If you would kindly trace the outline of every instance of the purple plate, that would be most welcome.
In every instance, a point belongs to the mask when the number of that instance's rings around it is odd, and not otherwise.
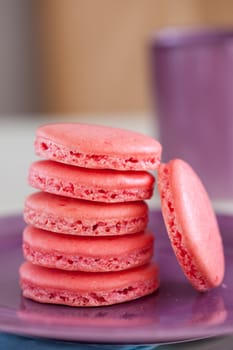
[[[150,227],[156,235],[155,252],[155,257],[160,267],[161,287],[157,293],[134,301],[112,306],[96,308],[78,308],[41,304],[22,298],[18,282],[18,268],[23,259],[21,251],[21,234],[24,224],[21,216],[12,216],[0,218],[0,330],[12,333],[30,336],[36,336],[73,341],[127,344],[176,342],[233,333],[233,276],[232,272],[233,266],[233,216],[219,216],[218,218],[225,245],[226,267],[226,273],[224,282],[222,286],[210,292],[203,294],[196,292],[187,282],[180,269],[172,252],[165,230],[161,214],[157,212],[151,212]]]

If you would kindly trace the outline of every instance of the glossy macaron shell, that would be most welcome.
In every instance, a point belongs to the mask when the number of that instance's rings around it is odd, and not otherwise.
[[[132,201],[148,199],[152,196],[155,178],[149,172],[143,171],[138,172],[132,171],[124,171],[126,172],[104,169],[89,169],[76,167],[48,160],[43,160],[32,163],[29,172],[28,181],[31,186],[46,192],[69,197],[104,202],[117,202]]]
[[[158,171],[158,186],[161,198],[162,211],[169,236],[173,249],[180,264],[186,276],[194,287],[200,291],[206,291],[220,285],[224,276],[224,256],[222,240],[215,214],[212,207],[209,197],[200,179],[191,167],[185,162],[179,159],[175,159],[166,164],[160,164]]]
[[[161,153],[161,146],[159,142],[152,138],[140,133],[123,129],[104,126],[93,125],[74,123],[66,123],[64,124],[49,124],[41,126],[36,132],[35,149],[36,154],[45,158],[72,165],[90,168],[100,168],[120,170],[145,170],[156,169],[160,161]]]
[[[89,235],[93,236],[102,235],[119,235],[139,232],[145,230],[148,222],[148,206],[144,201],[140,201],[120,203],[105,203],[88,201],[59,196],[44,192],[37,192],[28,196],[25,201],[24,208],[24,218],[27,223],[46,230],[61,233],[77,235]]]

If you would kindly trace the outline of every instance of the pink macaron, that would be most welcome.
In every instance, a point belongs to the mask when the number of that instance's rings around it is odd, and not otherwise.
[[[179,159],[175,159],[166,164],[160,164],[158,171],[158,187],[161,198],[162,211],[169,237],[174,251],[180,265],[184,273],[194,288],[202,292],[209,290],[220,285],[224,276],[224,254],[221,236],[215,214],[212,207],[209,197],[200,179],[191,167],[185,162]]]
[[[101,306],[114,304],[136,299],[143,296],[150,294],[157,290],[159,286],[158,271],[157,266],[151,263],[132,269],[114,272],[88,272],[66,271],[55,269],[47,268],[31,264],[30,262],[24,262],[20,268],[20,283],[24,297],[43,303],[62,304],[72,306]]]
[[[143,171],[120,171],[104,169],[87,169],[64,164],[48,160],[33,162],[30,168],[28,180],[31,186],[43,191],[63,196],[81,199],[112,203],[117,202],[134,201],[148,199],[153,195],[154,177],[149,172]]]
[[[136,233],[133,235],[94,237],[89,237],[65,235],[39,229],[32,226],[27,226],[23,233],[23,249],[25,258],[34,264],[46,267],[67,270],[74,270],[93,272],[114,271],[132,268],[138,266],[148,263],[153,255],[153,244],[154,238],[152,233],[146,232]]]
[[[70,308],[67,311],[67,307],[53,307],[49,308],[49,313],[47,307],[42,307],[41,304],[26,298],[21,298],[20,303],[20,307],[17,312],[17,315],[20,320],[32,323],[34,322],[46,324],[53,324],[53,326],[66,324],[70,326],[79,327],[87,326],[88,327],[106,327],[113,330],[114,328],[125,327],[140,327],[148,325],[149,327],[153,321],[153,325],[159,324],[160,320],[157,312],[155,311],[158,306],[158,299],[152,294],[136,300],[132,302],[128,302],[106,307],[101,311],[99,307],[89,308]],[[113,350],[116,348],[113,345]]]
[[[64,163],[81,167],[98,169],[102,168],[106,169],[125,170],[145,170],[156,169],[160,161],[161,153],[161,146],[159,142],[154,139],[139,133],[122,129],[102,126],[74,123],[67,123],[63,124],[50,124],[42,126],[36,131],[35,150],[36,154],[44,158]]]
[[[145,230],[148,222],[148,205],[143,201],[119,203],[104,203],[80,200],[56,195],[43,192],[37,192],[28,196],[25,201],[24,210],[24,218],[26,223],[45,230],[60,233],[75,235],[100,236],[107,235],[119,235],[136,233]]]

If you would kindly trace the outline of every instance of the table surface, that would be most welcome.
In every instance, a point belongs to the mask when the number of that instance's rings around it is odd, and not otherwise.
[[[228,350],[232,350],[233,346],[233,336],[220,337],[190,342],[179,343],[175,344],[165,345],[123,345],[101,344],[90,344],[67,342],[52,340],[31,338],[27,337],[23,337],[15,335],[11,335],[4,333],[0,333],[0,349],[15,350],[23,350],[27,349],[34,350],[95,350],[163,350],[217,350],[221,349]]]
[[[155,118],[149,115],[132,114],[130,115],[82,115],[66,117],[62,116],[31,115],[29,116],[0,116],[0,142],[1,150],[0,154],[1,170],[1,185],[0,215],[4,215],[22,212],[23,204],[25,197],[33,191],[27,184],[27,173],[31,162],[37,159],[34,154],[33,145],[36,128],[42,124],[54,122],[73,122],[92,123],[112,126],[126,128],[144,133],[151,136],[157,137],[158,131]],[[158,346],[122,346],[82,344],[51,341],[21,337],[0,333],[0,349],[26,349],[29,345],[32,350],[41,349],[98,349],[136,349],[138,348],[147,350],[156,348],[169,349],[210,349],[212,350],[221,348],[228,349],[233,349],[233,336],[223,337],[189,343]],[[221,213],[233,213],[233,201],[217,201],[213,203],[216,210]],[[148,203],[151,208],[159,208],[159,199],[156,192],[154,196]]]

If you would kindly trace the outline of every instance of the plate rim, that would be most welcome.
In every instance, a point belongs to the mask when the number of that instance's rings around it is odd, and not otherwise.
[[[89,327],[88,332],[86,327],[69,325],[68,326],[60,325],[63,329],[63,332],[60,328],[56,336],[54,336],[54,330],[59,328],[57,323],[53,328],[46,323],[45,329],[46,329],[45,333],[41,328],[37,329],[36,327],[40,326],[40,322],[35,323],[19,321],[17,326],[11,323],[16,319],[15,311],[2,305],[0,299],[0,312],[3,316],[0,320],[0,331],[6,332],[11,334],[36,337],[79,342],[77,341],[94,343],[99,342],[99,343],[120,344],[163,344],[184,341],[188,341],[207,338],[216,336],[233,334],[233,323],[230,325],[211,327],[208,333],[208,329],[205,329],[205,334],[200,334],[199,327],[192,331],[192,336],[186,331],[181,335],[182,332],[176,330],[176,335],[172,332],[170,336],[166,335],[166,339],[160,329],[160,335],[152,333],[151,327],[157,326],[154,323],[149,325],[147,329],[143,328],[143,335],[140,331],[140,328],[136,327],[133,329],[137,329],[133,337],[127,334],[127,329],[122,328],[121,340],[117,337],[113,337],[111,332],[107,332],[103,335],[102,333],[91,333],[89,331],[97,327]],[[0,216],[0,220],[12,220],[17,222],[21,222],[22,226],[24,225],[22,215],[21,213],[16,214]],[[217,216],[218,220],[224,220],[225,217],[233,220],[233,215],[229,214],[218,214]],[[9,236],[8,240],[12,239],[12,236],[16,238],[16,242],[11,242],[18,245],[21,234],[16,233]],[[152,210],[150,215],[161,216],[161,212],[158,210]],[[76,333],[71,333],[75,327]],[[0,242],[3,235],[0,234]],[[121,329],[118,326],[117,332]],[[28,327],[24,327],[26,323]]]

